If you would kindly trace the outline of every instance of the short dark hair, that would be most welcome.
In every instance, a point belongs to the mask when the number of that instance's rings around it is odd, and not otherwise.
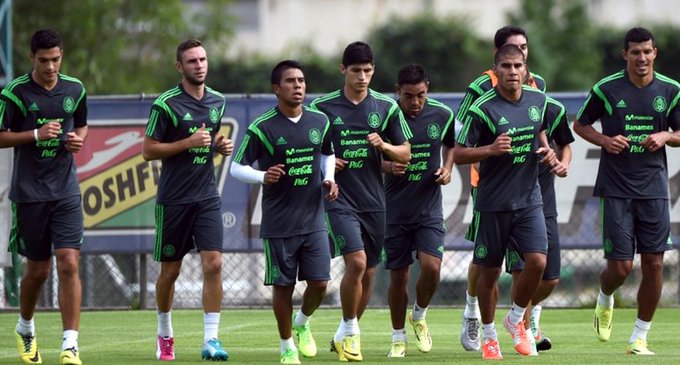
[[[187,50],[193,48],[202,46],[202,42],[200,40],[194,39],[189,39],[182,42],[177,46],[176,57],[177,62],[181,62],[182,60],[182,54]]]
[[[525,30],[523,28],[515,26],[504,26],[496,31],[494,38],[494,48],[499,49],[504,45],[505,45],[508,39],[512,36],[516,35],[520,35],[524,36],[528,44],[528,37]]]
[[[654,47],[655,43],[653,35],[650,31],[645,28],[641,27],[636,27],[629,29],[624,38],[624,50],[628,50],[630,42],[638,43],[645,42],[651,40]]]
[[[421,65],[415,64],[410,64],[403,67],[398,71],[397,84],[400,86],[405,84],[414,85],[424,82],[426,83],[429,81],[428,76],[425,70]]]
[[[285,71],[292,68],[301,70],[304,74],[304,68],[303,64],[297,61],[293,60],[285,60],[278,63],[273,69],[271,75],[271,85],[280,85],[281,77]]]
[[[342,64],[346,67],[350,65],[355,64],[374,63],[374,59],[372,51],[369,45],[365,43],[360,41],[355,42],[351,43],[344,49],[342,60]]]
[[[52,29],[47,28],[45,29],[41,29],[35,32],[32,36],[30,45],[31,49],[31,53],[34,54],[41,49],[50,49],[56,47],[62,50],[63,46],[62,40],[60,36],[56,31]]]
[[[519,47],[515,45],[511,44],[507,44],[500,47],[494,56],[494,65],[498,65],[500,59],[509,56],[521,56],[524,61],[526,61],[525,55]]]

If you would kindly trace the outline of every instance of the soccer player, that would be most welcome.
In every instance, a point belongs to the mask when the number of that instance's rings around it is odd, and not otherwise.
[[[541,205],[541,197],[537,179],[539,161],[553,165],[556,161],[554,153],[547,145],[544,134],[545,122],[546,95],[540,91],[523,85],[526,76],[525,57],[521,49],[514,45],[504,45],[496,52],[494,62],[494,73],[498,80],[498,85],[480,97],[470,108],[464,118],[465,122],[455,148],[454,154],[456,163],[471,163],[480,162],[480,177],[475,207],[478,217],[478,231],[475,238],[474,263],[480,265],[481,273],[477,282],[482,323],[482,350],[484,359],[502,359],[494,323],[495,308],[498,295],[497,282],[506,248],[512,240],[524,259],[525,266],[513,296],[513,303],[511,309],[504,319],[504,326],[510,332],[517,352],[523,355],[531,354],[530,332],[525,329],[523,318],[525,310],[540,282],[546,262],[547,236]]]
[[[229,357],[218,338],[222,293],[222,251],[223,229],[221,215],[221,200],[217,189],[214,170],[213,157],[215,151],[225,156],[231,155],[233,143],[219,132],[222,117],[225,111],[225,99],[223,95],[205,85],[208,69],[208,60],[206,51],[199,40],[190,39],[179,44],[176,51],[176,69],[182,75],[179,85],[161,94],[152,105],[142,149],[144,160],[162,160],[163,166],[159,183],[155,210],[156,228],[154,259],[161,262],[161,270],[156,285],[156,294],[158,323],[156,356],[160,360],[167,361],[174,360],[174,338],[171,317],[175,281],[179,275],[184,256],[195,247],[200,254],[204,278],[202,298],[204,313],[204,331],[202,353],[202,359],[224,361]]]
[[[480,316],[478,307],[477,288],[477,282],[481,268],[472,261],[468,268],[468,279],[466,295],[466,306],[462,317],[461,344],[468,351],[478,351],[480,347],[480,339],[479,335],[480,325]],[[498,81],[492,69],[489,69],[469,85],[459,108],[456,121],[456,134],[459,134],[463,123],[462,119],[472,104],[483,94],[497,85]],[[519,47],[527,59],[529,54],[528,37],[523,28],[512,26],[505,26],[497,30],[494,36],[494,55],[503,45],[510,44]],[[525,84],[545,92],[546,84],[543,78],[539,75],[528,71],[525,80]],[[479,177],[478,164],[471,164],[470,172],[473,201],[476,195]],[[476,230],[476,219],[472,220],[465,238],[474,242]],[[572,156],[566,152],[563,157]],[[556,231],[551,234],[557,238]],[[535,313],[540,315],[540,310]],[[539,339],[540,344],[543,339]]]
[[[63,57],[63,43],[58,33],[51,29],[40,29],[32,35],[30,47],[30,59],[33,66],[32,71],[15,79],[4,88],[0,96],[0,147],[14,147],[13,170],[9,197],[12,202],[13,218],[9,250],[27,258],[26,271],[20,282],[20,313],[15,332],[21,361],[31,364],[39,364],[43,361],[37,345],[34,315],[43,285],[49,275],[54,247],[59,284],[58,294],[63,330],[62,350],[59,356],[59,364],[82,364],[78,348],[78,335],[82,292],[78,264],[83,237],[83,218],[81,197],[73,154],[80,151],[88,132],[87,121],[86,90],[80,80],[59,73]]]
[[[370,299],[373,280],[384,244],[385,226],[385,200],[381,170],[381,154],[394,162],[407,163],[411,157],[408,140],[412,135],[397,103],[391,98],[368,88],[375,69],[374,59],[370,46],[362,42],[353,42],[345,48],[340,69],[345,81],[343,88],[315,99],[310,106],[327,115],[331,123],[331,134],[336,156],[336,180],[342,192],[336,201],[326,203],[327,221],[331,243],[332,256],[344,256],[345,270],[340,286],[340,293],[342,309],[342,319],[331,343],[332,350],[337,351],[340,361],[361,361],[360,332],[358,322]]]
[[[335,159],[330,133],[330,124],[326,115],[303,105],[306,89],[303,65],[296,61],[287,60],[276,64],[271,75],[272,88],[278,99],[278,105],[261,115],[252,122],[230,168],[232,175],[243,182],[263,185],[261,234],[266,255],[265,285],[273,285],[273,309],[277,321],[281,344],[280,363],[285,364],[300,364],[298,352],[292,337],[295,332],[303,357],[314,357],[318,351],[310,329],[309,320],[324,298],[327,283],[330,278],[330,255],[328,233],[324,219],[323,197],[330,201],[337,199],[338,190],[334,181]],[[307,282],[301,307],[291,322],[293,306],[292,297],[297,277]],[[253,169],[252,164],[257,164],[259,170]]]
[[[431,335],[425,319],[428,306],[439,284],[440,270],[444,248],[444,229],[441,186],[450,183],[453,164],[453,149],[455,142],[453,123],[454,115],[451,109],[437,100],[428,97],[429,78],[421,65],[411,64],[399,69],[396,87],[399,105],[413,134],[411,141],[412,159],[408,165],[388,160],[382,161],[385,174],[385,187],[387,223],[385,246],[386,258],[385,267],[390,270],[390,282],[388,288],[388,297],[393,331],[391,349],[387,357],[405,357],[407,349],[407,336],[404,328],[408,299],[407,284],[409,277],[409,266],[413,263],[412,252],[416,251],[421,272],[416,287],[416,298],[413,308],[408,317],[415,333],[417,349],[423,352],[430,352],[432,345]],[[441,159],[442,153],[444,157],[443,165]]]
[[[671,249],[668,174],[665,146],[680,147],[680,85],[675,81],[654,71],[654,62],[657,55],[653,34],[644,28],[632,28],[625,34],[622,56],[626,63],[625,69],[602,79],[592,89],[574,124],[574,131],[590,143],[601,147],[601,155],[594,195],[600,197],[600,213],[604,254],[607,264],[600,276],[600,290],[595,308],[594,327],[599,341],[608,341],[610,337],[614,301],[613,292],[622,285],[633,268],[633,260],[636,252],[640,254],[642,276],[637,295],[638,307],[637,317],[627,350],[628,354],[653,355],[647,344],[647,333],[660,298],[663,281],[662,277],[664,252]],[[591,124],[600,119],[601,132],[597,131]]]

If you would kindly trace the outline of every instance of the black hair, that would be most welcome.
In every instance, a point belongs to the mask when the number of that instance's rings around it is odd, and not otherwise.
[[[282,74],[288,69],[292,68],[301,70],[304,74],[304,68],[303,64],[297,61],[293,60],[285,60],[278,63],[273,69],[271,75],[271,85],[280,85]]]
[[[428,76],[425,70],[421,65],[415,64],[410,64],[401,68],[398,72],[397,80],[397,84],[400,86],[405,84],[414,85],[424,82],[426,83],[429,81]]]
[[[525,30],[523,28],[515,26],[504,26],[496,31],[494,38],[494,48],[499,49],[504,45],[505,45],[508,39],[512,36],[516,35],[520,35],[524,36],[528,44],[528,37]]]
[[[32,37],[30,45],[32,54],[35,54],[38,50],[43,49],[50,49],[56,47],[62,50],[63,46],[62,40],[60,36],[56,31],[52,29],[47,28],[45,29],[41,29],[35,32]]]
[[[369,45],[365,43],[360,41],[355,42],[351,43],[344,49],[342,60],[342,64],[346,67],[353,64],[357,64],[374,63],[374,59],[372,51]]]
[[[654,48],[655,44],[654,38],[651,32],[645,28],[639,27],[636,27],[629,29],[624,38],[624,50],[628,50],[630,42],[638,43],[645,42],[651,40]]]

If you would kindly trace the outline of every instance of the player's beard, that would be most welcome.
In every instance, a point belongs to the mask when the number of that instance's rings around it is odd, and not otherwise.
[[[205,77],[201,80],[196,77],[193,75],[186,75],[186,79],[189,83],[193,85],[200,86],[205,84]]]

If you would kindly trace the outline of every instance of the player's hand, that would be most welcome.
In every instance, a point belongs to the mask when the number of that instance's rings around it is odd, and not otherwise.
[[[381,151],[383,150],[384,142],[378,133],[373,132],[367,135],[367,139],[370,144],[374,147]]]
[[[551,171],[557,176],[560,177],[565,177],[568,175],[568,171],[569,167],[565,164],[558,160],[557,160]]]
[[[60,123],[55,121],[50,121],[38,129],[38,141],[48,140],[52,139],[57,138],[62,134],[62,128]]]
[[[189,140],[191,147],[199,147],[210,146],[212,141],[209,131],[207,131],[205,127],[205,123],[202,123],[201,128],[195,131],[189,138]]]
[[[397,176],[404,176],[408,167],[408,163],[405,164],[394,161],[389,161],[389,172],[394,175]]]
[[[661,131],[663,132],[658,132],[650,135],[643,141],[639,144],[650,152],[654,152],[664,147],[666,143],[670,138],[670,134],[666,131]]]
[[[545,147],[541,147],[537,149],[535,153],[536,153],[542,156],[539,161],[539,163],[541,163],[551,167],[554,168],[557,162],[558,163],[559,162],[555,153],[553,149]]]
[[[607,138],[602,146],[609,153],[614,154],[618,154],[622,151],[630,147],[630,140],[622,135],[618,135],[616,136]]]
[[[80,151],[82,149],[84,140],[74,132],[68,132],[67,135],[66,143],[65,145],[66,149],[72,153],[76,153]]]
[[[344,170],[346,166],[348,163],[348,161],[340,158],[339,159],[336,155],[335,164],[335,169],[336,173]]]
[[[495,140],[491,146],[491,152],[492,156],[498,156],[512,152],[511,137],[507,133],[503,133],[497,136]]]
[[[234,147],[233,143],[231,139],[227,139],[224,135],[218,133],[215,140],[215,145],[217,152],[225,156],[229,156],[232,154]]]
[[[268,185],[271,184],[277,183],[280,179],[280,178],[286,174],[284,168],[285,166],[282,164],[278,164],[268,168],[265,174],[264,180],[264,184]]]
[[[336,183],[326,180],[324,182],[323,180],[323,185],[328,191],[325,197],[328,201],[332,201],[336,200],[339,194],[339,189]]]
[[[442,185],[447,185],[451,180],[451,170],[450,172],[447,168],[441,167],[435,171],[435,176],[437,176],[437,178],[434,182]]]

